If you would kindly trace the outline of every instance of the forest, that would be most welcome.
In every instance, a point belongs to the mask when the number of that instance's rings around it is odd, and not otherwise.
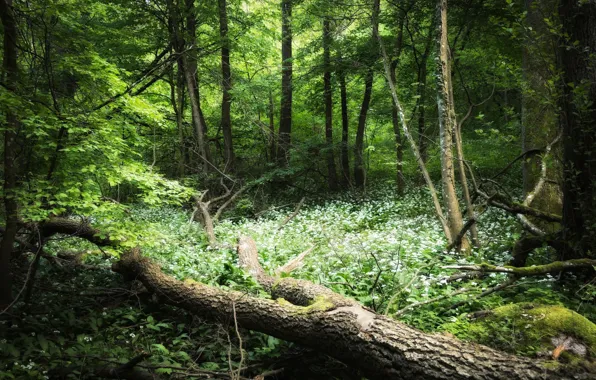
[[[0,179],[0,379],[268,379],[596,379],[596,0],[0,0],[1,59],[0,84]]]

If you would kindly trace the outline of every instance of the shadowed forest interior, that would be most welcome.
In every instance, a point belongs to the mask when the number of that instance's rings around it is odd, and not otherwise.
[[[1,155],[0,258],[0,379],[523,379],[591,379],[596,375],[596,0],[0,0],[1,31],[0,114]]]

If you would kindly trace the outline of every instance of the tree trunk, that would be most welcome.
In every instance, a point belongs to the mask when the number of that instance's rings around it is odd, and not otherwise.
[[[230,46],[228,34],[228,28],[227,7],[226,0],[218,0],[220,28],[220,36],[222,45],[221,52],[222,84],[223,93],[222,97],[221,116],[221,124],[224,140],[225,171],[235,171],[235,157],[233,147],[231,120],[231,96],[230,92],[232,88],[232,84],[230,60]]]
[[[293,0],[281,0],[282,22],[282,74],[280,122],[278,134],[278,145],[277,158],[279,166],[286,166],[288,162],[288,157],[291,140],[292,112],[292,41],[292,30],[291,26],[292,8],[292,4]]]
[[[396,154],[396,183],[398,194],[403,195],[405,187],[405,182],[403,172],[403,143],[402,139],[397,106],[392,97],[392,125],[395,138]],[[403,40],[403,32],[405,19],[405,15],[401,15],[402,11],[398,10],[397,19],[398,17],[398,22],[397,35],[395,47],[395,56],[391,64],[391,79],[395,84],[397,81],[397,77],[396,72],[402,52]]]
[[[405,137],[409,144],[413,153],[417,163],[429,190],[436,215],[442,227],[448,242],[451,243],[457,235],[453,236],[452,235],[443,212],[442,207],[437,194],[437,191],[431,179],[425,163],[422,159],[418,146],[411,133],[408,125],[406,121],[403,109],[397,91],[396,83],[393,79],[391,73],[391,66],[389,58],[383,44],[381,37],[377,33],[377,37],[382,57],[383,65],[393,101],[397,109],[400,124]]]
[[[442,192],[448,226],[452,237],[456,237],[463,227],[463,220],[455,188],[455,175],[453,163],[453,134],[457,125],[452,93],[451,67],[447,27],[447,0],[439,0],[437,4],[438,33],[437,40],[438,57],[437,62],[437,96],[441,149],[441,175],[443,188]],[[465,250],[469,249],[469,243],[465,237],[462,241],[461,248]]]
[[[197,74],[197,61],[196,56],[198,51],[196,41],[196,17],[194,7],[194,0],[186,0],[186,23],[187,51],[182,54],[185,79],[191,108],[193,123],[197,140],[197,149],[202,163],[201,167],[207,171],[211,170],[211,156],[207,138],[207,126],[201,109],[199,88]]]
[[[552,86],[552,79],[556,74],[552,71],[556,64],[557,48],[558,39],[544,20],[556,16],[558,0],[525,0],[525,7],[527,12],[526,21],[528,31],[523,50],[523,73],[525,88],[522,94],[522,152],[534,149],[542,149],[554,139],[559,133],[559,125],[555,92]],[[561,172],[561,150],[558,145],[552,152],[555,159],[549,160],[547,170],[547,177],[549,181],[543,186],[539,196],[535,198],[532,207],[552,213],[560,214],[562,209]],[[523,160],[523,187],[526,194],[532,191],[541,177],[541,155],[536,155]],[[541,223],[537,220],[531,219],[547,232],[554,232],[561,227],[557,224]]]
[[[176,174],[180,178],[184,177],[186,162],[185,157],[186,157],[184,137],[184,126],[183,122],[184,102],[184,77],[182,72],[180,69],[175,72],[172,66],[170,77],[170,96],[172,107],[174,111],[176,119],[176,124],[178,135],[178,149],[176,150],[177,162]]]
[[[345,72],[343,67],[341,67],[338,72],[338,79],[340,88],[342,127],[342,131],[341,152],[340,150],[342,173],[341,181],[343,187],[348,187],[350,183],[349,147],[349,129],[348,108],[347,91],[345,77]]]
[[[330,21],[328,17],[325,17],[323,21],[323,28],[324,70],[325,126],[325,131],[327,154],[326,154],[328,174],[328,185],[331,190],[337,190],[338,184],[334,157],[333,138],[333,126],[332,122],[333,110],[333,105],[331,81],[331,65],[330,52],[331,38]]]
[[[420,58],[417,76],[418,86],[418,90],[417,88],[419,98],[418,101],[418,133],[419,147],[422,159],[425,163],[427,160],[427,154],[428,138],[426,128],[425,108],[427,95],[426,87],[427,79],[427,70],[428,58],[430,54],[433,39],[433,35],[436,27],[435,20],[433,20],[430,25],[424,52]]]
[[[365,89],[363,99],[359,116],[356,136],[354,150],[354,182],[356,187],[363,187],[365,178],[363,153],[364,143],[364,135],[366,124],[366,120],[371,98],[373,81],[373,71],[370,67],[365,74]]]
[[[18,226],[18,208],[16,196],[16,155],[15,148],[18,125],[17,115],[12,110],[8,109],[5,116],[4,147],[4,174],[3,193],[6,223],[0,246],[0,307],[9,304],[12,299],[12,278],[10,270],[10,260]],[[12,0],[0,0],[0,16],[4,30],[3,49],[3,74],[2,78],[5,86],[9,91],[16,91],[18,79],[17,52],[17,27],[12,7]]]
[[[274,103],[273,94],[271,90],[269,92],[269,108],[268,112],[269,124],[269,141],[270,161],[275,163],[276,159],[276,136],[275,131],[274,108]]]
[[[373,80],[373,70],[374,60],[370,62],[370,66],[365,75],[365,87],[363,99],[359,116],[354,151],[354,182],[356,187],[363,187],[365,180],[365,176],[363,155],[364,143],[364,134],[366,125],[366,121],[371,99]],[[372,16],[371,19],[373,30],[372,37],[374,43],[378,28],[378,18],[380,7],[380,0],[373,0]]]
[[[331,356],[362,372],[369,379],[556,379],[573,378],[573,375],[547,369],[540,360],[515,357],[483,346],[465,342],[442,335],[426,334],[387,317],[375,314],[354,301],[308,281],[289,278],[277,278],[267,275],[259,264],[255,245],[251,238],[241,238],[238,248],[239,264],[270,292],[273,299],[256,298],[242,292],[226,291],[189,280],[182,282],[162,273],[159,267],[146,258],[142,258],[138,249],[123,255],[120,261],[113,266],[113,270],[124,275],[128,278],[140,280],[148,290],[159,296],[163,302],[189,311],[204,318],[217,321],[235,320],[240,327],[261,332],[314,349]]]
[[[564,42],[561,53],[564,76],[564,91],[562,99],[561,116],[564,149],[563,222],[563,239],[571,246],[571,250],[564,252],[565,259],[576,255],[595,257],[594,248],[596,244],[596,97],[596,66],[593,59],[596,54],[596,1],[581,2],[574,0],[561,0],[559,11],[564,33],[569,36],[569,40]]]
[[[474,209],[474,207],[469,189],[466,172],[465,161],[463,150],[463,143],[461,129],[463,124],[459,123],[456,127],[454,136],[458,169],[463,196],[467,211],[468,220],[476,219],[476,215]],[[476,247],[481,246],[478,238],[478,232],[476,226],[476,222],[469,229],[472,245]]]

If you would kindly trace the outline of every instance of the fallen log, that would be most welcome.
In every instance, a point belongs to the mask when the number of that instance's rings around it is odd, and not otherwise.
[[[256,259],[256,246],[251,238],[241,238],[238,250],[240,265],[251,273],[272,295],[272,300],[253,297],[241,292],[227,291],[192,281],[179,281],[163,273],[158,265],[143,257],[139,249],[134,249],[123,255],[120,261],[113,265],[113,270],[129,278],[141,281],[147,289],[161,298],[163,302],[189,311],[204,318],[227,323],[233,322],[234,318],[240,327],[260,332],[323,352],[362,372],[364,376],[374,379],[588,379],[588,374],[577,373],[567,368],[548,366],[543,361],[513,356],[484,346],[461,341],[447,336],[424,333],[397,321],[377,314],[365,308],[355,301],[344,297],[323,286],[308,281],[289,278],[277,278],[267,275]]]

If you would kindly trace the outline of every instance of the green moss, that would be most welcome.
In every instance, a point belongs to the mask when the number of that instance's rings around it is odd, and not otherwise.
[[[310,313],[318,311],[326,311],[335,308],[335,304],[325,296],[319,296],[315,298],[315,299],[310,305],[304,308],[306,313]]]
[[[286,307],[296,307],[296,305],[294,305],[288,301],[283,298],[277,298],[276,301],[279,305]]]
[[[466,337],[510,352],[527,355],[534,355],[538,353],[548,353],[554,349],[551,339],[560,335],[572,337],[586,346],[591,357],[596,357],[596,325],[581,315],[573,311],[557,305],[535,305],[531,303],[518,303],[495,308],[489,317],[480,319],[469,324],[466,333]],[[568,352],[564,352],[560,359],[567,363],[578,363],[584,360]]]
[[[283,298],[276,299],[276,302],[280,305],[293,310],[298,314],[306,314],[321,311],[326,311],[335,308],[335,306],[327,297],[323,296],[319,296],[308,306],[297,306],[291,303]]]

